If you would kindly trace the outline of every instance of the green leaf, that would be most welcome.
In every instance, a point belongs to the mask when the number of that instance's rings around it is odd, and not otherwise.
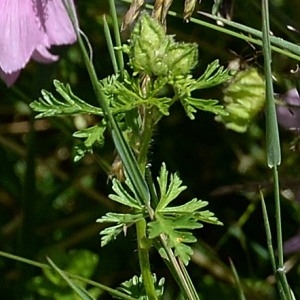
[[[232,75],[230,70],[226,69],[224,69],[224,67],[219,65],[219,60],[215,60],[210,64],[207,67],[205,71],[202,76],[197,79],[193,86],[193,90],[196,89],[203,89],[210,88],[223,83],[227,81],[232,78]]]
[[[192,243],[196,242],[196,239],[191,232],[187,231],[199,228],[203,226],[194,219],[193,218],[192,214],[183,215],[176,217],[167,217],[162,214],[158,213],[156,215],[156,221],[149,223],[149,238],[155,238],[162,234],[164,234],[168,237],[167,242],[168,247],[175,249],[175,255],[181,258],[182,262],[187,265],[191,256],[193,252],[190,246],[184,245],[187,243]]]
[[[100,232],[101,237],[101,246],[104,246],[116,238],[122,231],[126,234],[127,228],[131,226],[135,223],[142,218],[146,217],[146,208],[138,201],[133,187],[127,179],[125,182],[125,184],[123,184],[116,179],[113,179],[112,184],[112,188],[115,194],[110,194],[109,197],[112,200],[128,207],[134,211],[130,214],[118,213],[112,213],[110,212],[98,219],[97,222],[102,223],[115,223],[117,224],[106,228]]]
[[[148,300],[148,298],[144,285],[143,281],[142,276],[134,276],[133,278],[127,281],[123,282],[119,288],[117,289],[127,294],[136,299],[141,300]],[[158,300],[162,298],[164,290],[164,286],[165,278],[161,278],[158,282],[155,274],[153,274],[153,280],[155,287],[157,298]],[[119,299],[123,299],[118,297],[114,296],[114,298]]]
[[[85,154],[89,152],[92,153],[94,144],[96,144],[100,146],[100,147],[104,145],[105,138],[104,137],[104,133],[106,129],[106,123],[104,119],[101,122],[94,126],[77,131],[73,133],[73,136],[77,138],[85,138],[85,140],[82,144],[75,147],[75,159],[74,157],[75,162],[80,160],[80,159],[84,157]]]
[[[182,182],[178,176],[177,174],[171,174],[170,177],[170,183],[168,188],[167,184],[169,180],[169,173],[166,168],[166,164],[165,166],[164,162],[161,168],[160,175],[157,179],[159,184],[160,192],[160,200],[156,209],[159,210],[164,209],[172,200],[176,199],[179,194],[188,187],[185,186],[181,186]]]
[[[195,119],[194,114],[197,110],[201,110],[211,112],[218,115],[229,115],[226,111],[223,106],[218,104],[218,100],[210,99],[199,99],[192,97],[192,92],[199,89],[203,89],[210,88],[227,81],[232,77],[229,70],[223,68],[219,66],[219,61],[217,60],[208,65],[205,71],[202,76],[195,80],[191,75],[185,76],[178,76],[169,83],[172,85],[177,96],[184,108],[187,114],[190,119]]]
[[[227,116],[228,112],[225,110],[223,105],[220,105],[218,100],[212,99],[200,99],[189,97],[181,99],[181,102],[183,106],[188,117],[193,120],[195,118],[194,114],[199,110],[206,111],[213,113],[217,115]]]
[[[179,257],[185,265],[188,263],[192,254],[192,248],[185,244],[194,243],[196,239],[190,230],[192,230],[203,227],[202,222],[205,222],[218,225],[222,224],[214,215],[213,213],[207,210],[205,211],[200,211],[203,207],[207,206],[208,202],[200,200],[194,199],[182,205],[176,206],[168,206],[186,187],[182,186],[182,182],[176,173],[169,175],[164,163],[161,168],[159,177],[157,178],[160,191],[160,196],[158,204],[155,211],[155,219],[148,224],[148,230],[149,238],[153,239],[162,235],[165,236],[168,247],[175,249],[175,255]],[[160,247],[159,251],[164,256],[164,249]]]
[[[107,214],[96,221],[99,223],[118,223],[115,225],[111,226],[104,229],[100,232],[101,238],[101,245],[102,247],[106,245],[113,240],[115,240],[118,235],[123,231],[125,235],[127,231],[127,228],[131,226],[139,220],[144,217],[143,214],[144,213],[127,214],[111,213],[107,213]]]
[[[192,213],[197,210],[202,208],[208,205],[208,202],[206,201],[197,200],[195,198],[190,201],[182,205],[173,207],[168,207],[164,208],[164,212],[167,213],[168,211],[171,213],[172,213],[176,212],[181,214],[188,213]]]
[[[116,194],[110,194],[109,197],[112,200],[134,209],[141,211],[143,210],[143,207],[140,202],[127,191],[126,190],[122,184],[117,179],[113,179],[112,184],[113,182],[112,188]],[[130,185],[128,181],[124,182],[129,189],[130,192],[131,190],[132,194],[134,194],[134,190]]]
[[[89,113],[97,115],[103,115],[102,109],[93,106],[87,103],[74,95],[68,83],[65,85],[57,80],[54,80],[54,85],[57,92],[63,97],[64,101],[57,100],[55,96],[51,93],[45,90],[42,90],[42,98],[31,103],[30,106],[33,110],[41,113],[36,116],[37,118],[57,116],[65,115],[69,115],[83,113]]]
[[[132,86],[127,86],[120,82],[115,82],[114,98],[111,102],[112,109],[114,114],[125,112],[137,107],[144,105],[149,107],[156,106],[163,115],[169,115],[169,110],[170,104],[172,100],[167,97],[145,97],[144,95],[140,95],[132,90]]]

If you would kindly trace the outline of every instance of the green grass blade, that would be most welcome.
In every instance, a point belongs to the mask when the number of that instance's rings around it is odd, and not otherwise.
[[[51,267],[65,280],[72,289],[81,299],[86,300],[96,300],[95,298],[90,295],[89,294],[87,291],[77,285],[59,268],[58,267],[50,258],[47,258],[47,260]]]
[[[77,23],[76,13],[71,6],[71,12],[69,8],[69,12],[74,28],[77,35],[78,41],[83,57],[97,100],[99,104],[103,111],[105,119],[107,120],[116,148],[121,158],[129,179],[136,190],[136,194],[138,197],[141,203],[145,204],[148,209],[150,214],[153,212],[150,206],[150,197],[147,185],[145,180],[142,175],[135,157],[132,150],[126,141],[110,109],[106,98],[99,85],[97,75],[89,56],[82,38],[81,36],[81,32]]]
[[[262,10],[262,28],[264,65],[266,85],[266,105],[265,109],[266,119],[266,129],[267,163],[269,167],[273,167],[279,165],[281,162],[281,154],[279,138],[278,126],[276,112],[273,89],[273,83],[271,65],[272,60],[271,56],[270,41],[270,36],[269,17],[267,1],[262,1],[263,5]]]
[[[115,0],[109,0],[110,10],[111,15],[113,20],[113,27],[115,40],[115,44],[118,49],[116,50],[117,56],[118,66],[122,77],[123,77],[124,67],[124,60],[122,51],[120,49],[121,45],[122,47],[120,32],[120,27],[119,29],[117,14],[115,4]]]
[[[235,267],[231,259],[229,259],[232,272],[233,272],[234,277],[238,290],[238,299],[241,300],[246,300],[246,298],[243,290],[242,285],[240,281],[239,276]]]
[[[225,19],[221,17],[215,16],[208,13],[203,12],[199,12],[200,14],[210,18],[214,20],[223,22],[225,24],[251,35],[256,37],[260,40],[262,39],[262,35],[263,35],[261,31],[255,29],[230,20]],[[272,45],[274,45],[278,47],[289,51],[294,54],[298,56],[300,56],[300,46],[299,46],[295,44],[274,36],[270,36],[269,38]],[[217,26],[215,27],[219,27],[221,26]]]
[[[116,74],[119,72],[119,69],[117,61],[113,44],[111,36],[109,27],[107,23],[107,21],[105,15],[103,15],[104,31],[106,41],[108,50],[109,52],[110,57],[113,67],[115,75]]]

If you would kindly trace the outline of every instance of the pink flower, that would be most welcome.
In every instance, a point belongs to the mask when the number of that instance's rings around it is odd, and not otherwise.
[[[6,83],[9,86],[13,84],[21,71],[31,59],[35,60],[42,63],[50,63],[58,60],[58,56],[51,54],[48,49],[53,45],[73,44],[76,40],[76,35],[68,14],[63,4],[62,0],[0,0],[0,76]]]

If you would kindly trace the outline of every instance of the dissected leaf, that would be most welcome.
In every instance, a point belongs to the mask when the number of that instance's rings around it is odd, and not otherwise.
[[[160,200],[158,204],[156,209],[159,210],[163,209],[173,200],[184,190],[186,189],[186,186],[181,186],[182,182],[178,176],[177,174],[171,174],[170,176],[170,180],[169,179],[169,173],[166,168],[166,164],[165,166],[164,162],[161,168],[160,175],[157,179],[159,184],[160,190]],[[170,181],[170,182],[169,186],[167,188],[167,184]]]
[[[42,98],[31,103],[30,106],[33,110],[40,113],[36,116],[37,118],[57,116],[74,114],[83,113],[89,113],[97,115],[103,115],[102,109],[93,106],[80,99],[80,98],[74,95],[70,88],[69,84],[64,84],[55,79],[54,84],[56,91],[63,97],[64,101],[59,100],[49,92],[45,90],[42,90]]]
[[[227,116],[228,112],[225,110],[223,105],[220,105],[218,100],[212,99],[200,99],[189,97],[181,99],[181,102],[183,106],[188,117],[193,120],[195,118],[194,114],[199,110],[211,112],[217,115],[222,115]]]
[[[143,213],[129,214],[107,213],[107,214],[96,221],[99,223],[116,223],[116,225],[110,226],[104,229],[100,232],[101,238],[101,245],[102,247],[106,245],[113,240],[115,240],[118,235],[122,232],[126,233],[128,227],[132,226],[135,223],[142,218],[143,218]]]
[[[175,249],[175,255],[181,258],[184,264],[188,264],[190,257],[193,253],[191,247],[184,244],[189,243],[193,243],[197,241],[192,232],[187,230],[192,230],[203,226],[194,219],[192,214],[183,215],[175,217],[167,217],[162,214],[158,213],[156,215],[156,221],[149,223],[149,238],[155,238],[164,233],[167,237],[167,243],[168,247]]]
[[[134,276],[133,278],[127,281],[123,282],[119,288],[117,289],[127,294],[136,299],[141,300],[147,300],[148,298],[144,285],[143,281],[142,276]],[[164,290],[164,286],[165,278],[161,278],[158,282],[155,274],[153,274],[153,280],[156,292],[157,298],[158,300],[162,298]],[[121,299],[122,299],[115,296],[114,298]]]
[[[166,237],[167,246],[175,249],[175,255],[179,257],[185,265],[188,263],[192,254],[192,248],[186,244],[194,243],[196,239],[191,231],[195,229],[203,227],[202,223],[204,222],[219,225],[223,224],[214,216],[214,214],[208,210],[204,211],[200,211],[203,207],[207,206],[208,202],[200,200],[194,199],[182,205],[174,206],[168,205],[179,196],[178,195],[187,187],[182,186],[182,182],[176,173],[170,175],[166,168],[165,164],[163,164],[158,179],[160,194],[159,202],[155,210],[155,220],[148,224],[148,228],[149,238],[156,238],[162,235]],[[160,253],[164,253],[163,248],[159,249]]]
[[[113,183],[112,188],[116,194],[110,194],[109,197],[112,200],[122,204],[131,208],[134,208],[141,211],[143,208],[139,201],[136,198],[129,194],[129,193],[122,184],[117,179],[113,179]],[[128,181],[125,181],[126,185],[132,193],[133,195],[134,193],[133,188],[131,188]]]
[[[101,231],[100,234],[102,236],[101,241],[101,246],[104,246],[117,237],[122,231],[126,233],[127,228],[131,226],[135,223],[142,218],[146,216],[145,208],[140,203],[134,195],[134,189],[129,182],[130,181],[125,181],[125,185],[120,182],[116,179],[113,179],[112,188],[115,194],[110,194],[109,197],[110,199],[126,206],[135,211],[130,214],[118,213],[112,213],[110,212],[98,219],[97,222],[102,223],[115,223],[116,225],[109,226]]]

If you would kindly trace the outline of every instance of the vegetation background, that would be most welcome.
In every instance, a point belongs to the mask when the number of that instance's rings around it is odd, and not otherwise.
[[[103,169],[108,170],[112,164],[116,155],[110,138],[104,148],[99,148],[79,162],[73,163],[73,148],[79,142],[71,136],[76,129],[93,124],[98,121],[89,116],[34,120],[28,104],[39,97],[41,89],[53,90],[53,78],[70,83],[75,94],[91,103],[95,101],[90,83],[77,45],[53,50],[62,56],[58,63],[50,65],[40,65],[33,62],[23,72],[15,87],[9,89],[0,82],[0,250],[38,261],[45,261],[45,255],[49,256],[63,268],[69,268],[75,273],[89,276],[94,280],[113,287],[139,273],[134,233],[129,230],[126,237],[119,238],[104,248],[100,247],[99,232],[103,225],[94,222],[106,212],[121,209],[106,197],[110,192],[110,181]],[[195,247],[195,254],[188,268],[196,287],[203,299],[237,299],[237,293],[232,281],[229,258],[233,261],[241,280],[248,299],[278,299],[268,254],[260,202],[259,188],[263,189],[268,208],[272,229],[275,225],[271,177],[270,169],[266,166],[264,127],[264,116],[262,111],[245,134],[226,130],[222,124],[215,122],[213,114],[199,112],[193,122],[187,118],[181,106],[175,104],[169,117],[165,117],[159,124],[153,141],[149,160],[153,169],[153,174],[157,174],[162,162],[166,162],[169,170],[178,172],[187,188],[182,197],[183,202],[194,197],[209,201],[209,207],[224,224],[223,228],[207,225],[195,233],[199,240]],[[201,74],[209,63],[218,58],[225,67],[232,60],[240,58],[246,68],[251,65],[263,72],[260,49],[243,41],[192,23],[184,23],[182,19],[169,16],[167,20],[168,34],[176,34],[176,41],[196,42],[199,46],[199,64],[194,73]],[[73,299],[67,287],[60,281],[55,285],[44,276],[40,269],[0,257],[0,299],[51,299]],[[299,230],[300,202],[299,133],[291,130],[280,129],[283,158],[279,171],[283,193],[282,200],[283,235],[285,241],[297,234]],[[88,37],[93,47],[95,65],[99,78],[104,78],[113,72],[103,33],[103,13],[110,21],[108,1],[77,1],[77,8],[82,29]],[[278,0],[271,3],[271,28],[274,34],[296,43],[300,42],[300,34],[286,29],[288,23],[297,28],[300,14],[300,2],[296,0]],[[260,1],[254,0],[243,1],[235,0],[233,8],[233,20],[260,30],[261,24]],[[289,71],[296,68],[296,61],[274,54],[275,93],[282,94],[295,85],[295,79]],[[296,297],[300,299],[300,244],[298,239],[298,252],[287,254],[288,278]],[[153,269],[159,277],[166,277],[166,299],[177,299],[178,291],[160,258],[153,252]],[[222,99],[222,87],[200,91],[198,97]],[[120,23],[128,8],[128,4],[116,0]],[[212,1],[203,1],[196,10],[211,11]],[[174,1],[170,9],[182,13],[183,1]],[[112,299],[107,293],[99,293],[99,299]],[[194,12],[196,18],[205,18]],[[124,43],[128,37],[124,32]]]

